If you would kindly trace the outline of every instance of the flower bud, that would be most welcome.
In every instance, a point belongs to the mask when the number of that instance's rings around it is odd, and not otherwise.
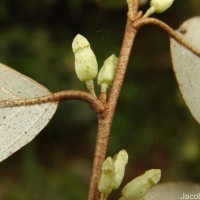
[[[98,66],[95,54],[93,52],[87,39],[81,35],[79,33],[74,39],[72,44],[72,48],[75,56],[75,70],[78,77],[80,81],[85,81],[83,82],[89,81],[95,78],[96,78],[98,71]]]
[[[122,197],[119,199],[122,200],[140,200],[150,188],[157,184],[160,180],[161,176],[161,171],[158,169],[152,169],[147,171],[142,175],[137,177],[127,184],[122,190]]]
[[[155,8],[155,12],[157,13],[161,13],[168,9],[170,6],[171,8],[171,6],[174,1],[175,0],[151,0],[150,5]]]
[[[117,65],[118,59],[113,53],[112,55],[105,60],[103,65],[99,72],[97,80],[99,86],[101,86],[101,92],[106,92],[106,91],[108,88],[112,83],[114,77],[116,65]]]
[[[125,171],[125,167],[128,161],[128,155],[126,151],[125,150],[121,150],[118,154],[116,154],[113,158],[115,169],[115,180],[113,189],[118,189],[123,179]]]
[[[171,6],[174,1],[175,0],[151,0],[150,3],[151,6],[147,11],[143,17],[147,17],[153,14],[154,13],[161,13],[168,9],[170,6],[171,8]]]
[[[102,166],[102,172],[99,183],[98,188],[101,193],[102,196],[107,197],[109,195],[113,188],[114,182],[115,171],[114,170],[114,165],[113,161],[111,157],[108,157],[104,162]]]

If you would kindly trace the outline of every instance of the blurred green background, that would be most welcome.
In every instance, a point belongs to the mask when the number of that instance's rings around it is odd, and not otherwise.
[[[109,142],[108,155],[112,156],[122,149],[126,149],[130,157],[123,185],[129,180],[150,168],[160,168],[163,174],[162,181],[183,180],[200,181],[200,126],[192,117],[181,97],[171,65],[168,37],[164,32],[154,26],[149,26],[142,29],[137,36],[116,112]],[[78,80],[74,72],[74,59],[71,47],[72,40],[78,32],[88,38],[101,66],[106,58],[113,53],[118,55],[122,41],[127,12],[125,0],[55,0],[0,0],[0,61],[34,79],[54,92],[69,89],[85,89],[85,85]],[[86,199],[90,179],[96,135],[97,121],[95,115],[86,104],[79,102],[68,102],[61,103],[55,115],[46,128],[29,144],[0,164],[0,200],[81,200]],[[176,28],[186,19],[200,14],[200,0],[175,0],[173,6],[166,12],[155,16]],[[116,200],[120,192],[115,192],[111,198]],[[144,11],[149,7],[145,5],[140,7]]]

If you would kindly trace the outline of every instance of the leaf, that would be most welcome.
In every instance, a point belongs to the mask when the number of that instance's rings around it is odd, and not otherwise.
[[[196,198],[199,194],[200,188],[200,184],[181,182],[177,182],[179,183],[173,182],[169,182],[171,183],[165,183],[159,184],[148,191],[144,197],[143,200],[170,200],[189,199],[198,199]],[[191,196],[188,196],[189,195]]]
[[[8,107],[0,108],[0,161],[5,159],[25,145],[31,141],[48,123],[54,114],[56,110],[57,106],[56,102],[52,103],[49,103],[33,105],[25,106],[12,107]],[[36,97],[51,94],[47,89],[38,83],[22,74],[0,63],[0,100],[21,99],[35,98]]]
[[[200,58],[172,39],[170,39],[171,54],[173,65],[173,66],[180,90],[185,101],[195,119],[200,123]],[[185,40],[197,49],[200,49],[200,17],[194,17],[184,22],[177,31]]]

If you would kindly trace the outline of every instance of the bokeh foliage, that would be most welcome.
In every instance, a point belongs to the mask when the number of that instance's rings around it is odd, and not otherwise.
[[[160,168],[163,173],[163,181],[174,180],[183,180],[200,181],[200,127],[191,116],[182,99],[172,70],[167,35],[154,26],[150,26],[142,29],[137,36],[116,113],[110,137],[108,154],[113,155],[124,147],[128,151],[130,159],[127,169],[126,178],[128,180],[150,168]],[[119,54],[126,18],[126,0],[30,0],[26,1],[18,0],[0,0],[0,61],[29,76],[44,85],[52,91],[57,91],[67,89],[85,89],[84,85],[78,81],[74,72],[73,57],[71,49],[71,42],[76,34],[80,33],[88,38],[101,66],[104,59],[113,53]],[[50,123],[35,140],[5,161],[0,164],[0,200],[37,200],[86,199],[90,176],[96,136],[96,118],[93,112],[84,103],[76,102],[66,102],[60,104],[58,111]],[[165,13],[156,16],[175,28],[188,18],[200,14],[200,0],[175,0],[174,5]],[[145,11],[149,5],[140,8]]]

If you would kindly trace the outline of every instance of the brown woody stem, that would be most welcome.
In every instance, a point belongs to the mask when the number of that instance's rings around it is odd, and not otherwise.
[[[161,28],[169,34],[169,36],[176,40],[178,42],[189,50],[195,54],[200,57],[200,50],[196,49],[181,37],[182,36],[175,31],[169,26],[165,23],[155,18],[142,18],[136,21],[133,21],[133,26],[138,28],[138,29],[142,27],[143,26],[151,24],[155,25]]]
[[[105,106],[106,106],[104,112],[100,113],[98,116],[98,129],[96,146],[93,164],[92,176],[91,179],[88,200],[99,200],[98,184],[101,174],[101,168],[104,160],[105,160],[110,131],[116,106],[119,96],[124,78],[130,55],[133,43],[135,37],[137,32],[137,28],[133,28],[133,27],[130,20],[128,18],[122,46],[120,53],[115,75],[111,89],[109,98]],[[137,11],[136,7],[134,8],[135,12],[135,16],[137,15]]]
[[[133,0],[133,10],[134,16],[136,16],[138,11],[139,5],[139,0]]]

